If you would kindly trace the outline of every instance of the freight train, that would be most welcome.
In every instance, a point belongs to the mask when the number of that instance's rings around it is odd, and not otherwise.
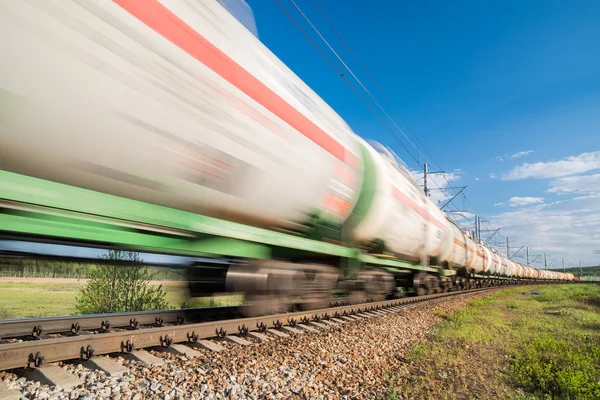
[[[164,253],[223,257],[231,262],[217,266],[201,263],[192,268],[191,287],[198,293],[229,291],[242,292],[255,301],[274,296],[299,297],[310,306],[320,306],[337,289],[363,298],[382,299],[406,287],[420,294],[519,281],[572,281],[574,275],[535,269],[509,260],[459,228],[426,196],[402,162],[387,147],[361,139],[335,111],[258,40],[250,8],[242,1],[145,0],[31,1],[0,1],[0,116],[1,228],[3,237],[151,251]]]

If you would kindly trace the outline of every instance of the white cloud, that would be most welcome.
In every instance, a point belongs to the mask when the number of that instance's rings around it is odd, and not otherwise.
[[[508,200],[510,206],[514,207],[530,205],[534,204],[543,203],[544,199],[540,197],[513,197]]]
[[[497,178],[497,175],[494,173],[490,173],[489,176],[492,180],[493,179]]]
[[[497,202],[497,203],[492,204],[495,206],[501,206],[505,203],[501,202]]]
[[[522,157],[527,155],[533,152],[533,150],[529,150],[525,151],[521,151],[513,154],[508,158],[513,159],[514,159]]]
[[[583,175],[560,178],[550,182],[550,187],[547,191],[551,193],[565,194],[572,193],[600,193],[600,174],[592,174],[590,175]]]
[[[577,156],[568,157],[561,160],[548,162],[526,163],[520,165],[512,169],[509,173],[502,176],[502,180],[517,180],[531,178],[557,178],[592,171],[600,168],[600,151],[596,151],[581,154]]]
[[[480,181],[480,178],[476,177],[475,178],[474,180],[476,181]]]
[[[566,260],[576,262],[580,260],[586,263],[597,263],[598,259],[591,252],[598,249],[600,240],[600,194],[576,197],[546,204],[539,204],[498,214],[490,218],[494,226],[500,226],[504,235],[509,237],[512,243],[520,243],[535,249],[537,254],[544,252],[557,259],[564,256]]]
[[[514,159],[522,157],[527,155],[533,152],[533,150],[529,150],[525,151],[520,151],[515,153],[511,155],[506,154],[499,156],[494,157],[490,160],[494,160],[502,162],[506,159]]]

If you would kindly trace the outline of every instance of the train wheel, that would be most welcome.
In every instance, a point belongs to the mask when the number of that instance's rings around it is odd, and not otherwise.
[[[246,295],[246,304],[240,306],[239,310],[242,315],[246,317],[254,317],[276,313],[285,312],[284,302],[276,296],[268,295]]]
[[[441,293],[442,291],[442,289],[440,285],[440,281],[437,277],[433,276],[430,276],[430,294],[434,294]]]
[[[335,268],[327,266],[319,266],[321,265],[305,270],[305,284],[307,289],[302,296],[301,308],[304,310],[313,310],[330,307],[330,299],[337,284],[339,279],[339,273]]]
[[[413,280],[413,287],[417,296],[422,296],[426,294],[427,294],[427,280],[428,275],[424,273],[418,273],[414,275]]]
[[[425,286],[426,294],[434,294],[435,292],[435,284],[434,277],[428,275],[426,278],[425,282]]]
[[[360,290],[354,290],[349,293],[349,303],[352,304],[359,304],[364,303],[368,300],[366,291]]]
[[[326,265],[300,264],[270,260],[259,260],[248,265],[236,265],[230,268],[227,274],[227,291],[244,293],[248,301],[247,305],[240,307],[240,311],[247,316],[255,316],[272,312],[276,309],[283,308],[284,302],[294,304],[300,303],[301,308],[314,309],[327,307],[339,278],[339,273],[337,269]]]
[[[371,271],[365,271],[359,275],[359,279],[363,282],[363,287],[367,297],[373,301],[382,301],[386,299],[388,295],[394,291],[395,287],[395,281],[393,276],[386,272],[373,270]]]

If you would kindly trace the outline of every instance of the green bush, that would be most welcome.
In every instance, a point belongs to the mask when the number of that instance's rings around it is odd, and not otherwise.
[[[516,385],[520,386],[526,391],[543,398],[582,399],[600,399],[600,346],[593,344],[582,344],[576,345],[568,341],[551,339],[534,339],[525,345],[521,350],[512,360],[510,368],[511,377]]]
[[[79,313],[86,314],[156,310],[168,308],[168,303],[165,297],[166,293],[162,286],[152,287],[149,283],[152,277],[151,270],[143,265],[138,253],[130,252],[110,251],[108,255],[102,258],[118,261],[128,261],[134,264],[125,266],[99,266],[91,272],[91,280],[80,291],[79,295],[76,299],[77,303],[76,308]]]

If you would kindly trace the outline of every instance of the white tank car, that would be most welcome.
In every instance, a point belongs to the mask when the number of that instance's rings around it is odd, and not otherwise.
[[[486,247],[480,244],[479,247],[480,250],[483,255],[483,273],[489,274],[490,273],[492,269],[493,261],[492,252]]]
[[[516,264],[512,261],[507,258],[506,260],[507,264],[507,271],[506,275],[510,277],[518,276],[518,269]]]
[[[466,267],[469,272],[471,272],[476,262],[477,252],[476,243],[470,238],[468,234],[464,232],[456,225],[448,220],[449,231],[452,241],[451,243],[452,249],[448,257],[445,261],[448,261],[449,265],[457,268]]]
[[[491,261],[491,256],[489,255],[489,251],[486,247],[479,243],[475,243],[476,252],[475,257],[475,261],[472,268],[474,272],[478,274],[485,273],[489,270],[490,265]]]
[[[528,272],[526,268],[522,264],[518,264],[519,271],[520,275],[519,276],[523,278],[528,278]]]
[[[445,215],[424,194],[402,163],[391,151],[376,143],[372,146],[361,141],[363,152],[363,165],[365,177],[361,198],[357,207],[357,217],[350,228],[354,241],[367,242],[377,239],[383,240],[388,248],[400,258],[413,261],[418,261],[430,256],[439,257],[442,240],[447,230]]]
[[[184,210],[259,225],[279,225],[306,220],[306,214],[319,210],[336,223],[345,220],[355,204],[362,178],[358,144],[349,126],[318,96],[217,2],[167,0],[13,1],[0,1],[0,105],[0,169],[6,170]]]

